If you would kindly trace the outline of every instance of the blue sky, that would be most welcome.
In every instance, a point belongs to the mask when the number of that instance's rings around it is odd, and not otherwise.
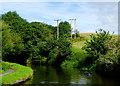
[[[20,16],[28,21],[28,22],[37,21],[43,22],[52,25],[56,25],[55,19],[61,19],[61,21],[66,21],[70,22],[69,19],[74,18],[78,19],[77,20],[76,25],[77,23],[77,30],[81,33],[92,33],[101,28],[108,31],[112,32],[114,31],[117,35],[118,31],[118,3],[116,2],[1,2],[1,8],[0,13],[4,14],[5,13],[9,11],[16,11]],[[74,24],[74,22],[71,23]]]

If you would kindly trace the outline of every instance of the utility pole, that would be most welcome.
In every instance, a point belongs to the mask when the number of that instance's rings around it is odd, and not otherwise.
[[[59,40],[59,23],[60,19],[55,20],[53,21],[57,21],[57,40]]]
[[[76,40],[76,19],[74,19],[74,28],[75,38]]]
[[[71,24],[71,38],[72,40],[72,20],[75,20],[73,19],[68,19],[71,21],[70,26]]]

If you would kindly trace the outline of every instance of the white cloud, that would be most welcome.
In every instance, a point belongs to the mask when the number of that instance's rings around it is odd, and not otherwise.
[[[103,3],[90,3],[89,7],[94,10],[97,10],[93,12],[99,17],[97,18],[98,20],[99,21],[102,23],[97,27],[101,28],[106,29],[104,30],[115,31],[115,33],[118,33],[118,3],[114,3],[116,2],[112,3],[114,2],[107,2]]]
[[[3,7],[3,11],[10,9],[8,10],[12,10],[10,11],[16,10],[19,15],[26,19],[30,22],[34,20],[39,21],[43,20],[42,21],[48,24],[55,25],[56,27],[56,21],[55,23],[54,19],[61,19],[63,21],[69,21],[70,18],[76,18],[77,20],[77,27],[80,32],[94,32],[99,28],[106,28],[107,31],[107,28],[110,28],[111,32],[113,29],[118,30],[116,29],[117,27],[117,5],[106,3],[101,4],[99,3],[86,3],[78,2],[70,3],[72,2],[62,3],[49,3],[27,2],[21,2],[17,3],[4,3]]]

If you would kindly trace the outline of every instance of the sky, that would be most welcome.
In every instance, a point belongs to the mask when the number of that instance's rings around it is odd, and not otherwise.
[[[29,22],[37,21],[39,22],[43,22],[47,24],[49,24],[55,26],[57,25],[55,20],[57,19],[61,19],[61,21],[66,21],[70,22],[69,18],[70,19],[76,19],[76,26],[77,30],[81,33],[93,33],[97,30],[101,28],[102,29],[107,30],[105,31],[110,31],[110,33],[115,32],[115,34],[118,34],[118,3],[116,2],[1,2],[0,5],[1,8],[0,13],[1,14],[7,13],[9,11],[16,11],[21,17],[25,19]],[[72,27],[74,27],[74,22],[72,22]]]

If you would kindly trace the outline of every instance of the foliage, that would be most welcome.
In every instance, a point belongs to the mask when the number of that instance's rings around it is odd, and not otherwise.
[[[72,47],[72,51],[71,55],[67,56],[66,60],[63,62],[61,66],[64,67],[72,67],[70,68],[80,67],[80,68],[84,66],[84,62],[87,56],[86,51],[84,51],[84,50]]]
[[[13,30],[15,30],[17,32],[21,32],[22,31],[27,27],[29,27],[28,23],[29,25],[29,23],[25,21],[27,20],[22,19],[17,13],[16,11],[12,12],[11,11],[7,12],[7,13],[2,15],[2,20],[3,20],[10,26],[12,27],[9,27]]]
[[[33,58],[38,58],[38,59],[42,58],[40,56],[44,57],[44,56],[46,52],[48,56],[49,53],[51,48],[52,47],[48,45],[51,44],[51,42],[49,43],[48,39],[49,40],[53,41],[54,37],[55,32],[53,32],[54,27],[50,25],[45,24],[38,22],[34,22],[30,23],[20,17],[16,12],[10,12],[12,11],[8,12],[7,13],[2,15],[2,20],[6,21],[4,22],[6,23],[10,26],[8,30],[3,31],[3,35],[5,36],[3,39],[5,38],[9,40],[7,41],[10,43],[6,43],[7,47],[6,46],[4,50],[4,47],[5,43],[2,44],[4,44],[3,46],[3,50],[9,51],[5,53],[3,51],[3,54],[6,58],[6,55],[11,55],[11,52],[16,53],[20,53],[20,49],[22,52],[21,56],[22,55],[23,55],[25,59],[24,60],[28,59],[29,56],[31,60]],[[41,50],[42,45],[40,45],[40,43],[44,45],[46,45],[46,47],[43,47]],[[24,45],[22,45],[20,41],[22,38]],[[24,46],[24,50],[22,50],[22,46]],[[15,57],[21,57],[20,55],[18,56],[18,55]],[[14,57],[16,56],[12,54]],[[7,32],[4,34],[5,31]],[[13,32],[14,34],[14,35],[12,34]],[[6,34],[7,33],[8,33],[10,34]],[[7,35],[8,36],[6,36],[4,35]],[[13,42],[14,41],[15,41],[15,43]],[[45,50],[45,52],[43,51]],[[43,53],[44,52],[44,55]],[[13,41],[12,40],[13,39]]]
[[[76,37],[81,37],[80,36],[79,33],[76,33]],[[74,38],[75,36],[75,34],[72,34],[72,38]]]
[[[95,70],[98,71],[106,72],[115,71],[119,71],[120,70],[119,65],[120,67],[120,46],[118,45],[120,45],[118,41],[114,42],[116,41],[113,40],[106,45],[107,46],[109,47],[109,49],[105,55],[100,55],[99,60],[98,58],[95,62],[95,64],[90,68]]]
[[[87,63],[89,64],[87,65],[93,64],[95,60],[97,60],[98,57],[99,59],[100,54],[105,55],[107,52],[109,48],[107,47],[109,46],[105,46],[108,42],[109,44],[109,42],[112,38],[113,37],[109,35],[109,32],[104,31],[106,30],[99,29],[97,33],[97,30],[95,36],[94,34],[90,35],[91,39],[90,41],[86,41],[86,43],[84,44],[87,44],[83,47],[84,51],[85,49],[89,55],[90,56],[86,58]]]
[[[1,22],[2,24],[2,54],[3,58],[7,56],[8,55],[12,55],[21,54],[21,52],[22,52],[24,48],[23,41],[19,34],[14,32],[10,29],[8,25],[3,22]]]
[[[48,64],[54,64],[58,55],[58,47],[55,47],[54,49],[50,51],[49,56]]]
[[[71,31],[71,27],[69,23],[66,21],[64,22],[60,22],[59,27],[59,34],[60,38],[61,38],[65,37],[63,38],[67,37],[66,38],[70,35]]]
[[[69,54],[70,56],[71,50],[71,44],[69,40],[67,40],[63,39],[65,40],[61,39],[57,41],[55,46],[51,52],[49,54],[49,59],[48,63],[53,64],[58,64],[58,65],[62,63]]]

